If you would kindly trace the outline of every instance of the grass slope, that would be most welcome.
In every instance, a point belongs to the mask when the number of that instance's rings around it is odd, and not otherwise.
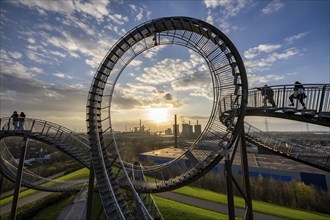
[[[188,205],[178,202],[160,197],[156,196],[153,196],[158,207],[160,211],[164,218],[165,219],[170,219],[191,220],[211,219],[218,220],[223,220],[228,219],[228,215],[211,211],[196,207]]]
[[[320,220],[330,220],[330,215],[303,210],[293,209],[273,204],[260,201],[253,200],[252,204],[254,212],[258,212],[272,215],[286,218],[291,219],[303,220],[307,219]],[[182,194],[205,200],[223,204],[227,204],[227,197],[225,194],[221,194],[211,191],[187,186],[174,190],[173,192]],[[245,208],[245,204],[244,199],[240,197],[234,197],[235,207]]]
[[[90,171],[86,168],[82,168],[84,169],[81,169],[56,179],[54,180],[62,181],[77,180],[81,179],[88,178],[89,172]],[[39,192],[39,191],[31,189],[27,189],[25,190],[20,192],[19,194],[19,198],[22,198]],[[13,196],[9,196],[0,200],[0,207],[5,205],[11,203]],[[55,184],[51,182],[49,183],[43,185],[45,186],[52,186]]]

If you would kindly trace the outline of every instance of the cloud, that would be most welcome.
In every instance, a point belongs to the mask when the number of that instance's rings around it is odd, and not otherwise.
[[[147,67],[143,69],[143,71],[142,75],[137,77],[136,79],[141,82],[142,82],[155,85],[170,82],[174,80],[180,76],[182,77],[186,75],[190,74],[190,72],[191,66],[189,62],[183,62],[182,60],[178,59],[171,59],[167,58],[157,63],[155,66],[151,67]]]
[[[308,32],[302,32],[304,33],[300,33],[286,38],[284,40],[289,43],[292,43],[297,40],[301,38],[302,38],[308,34]]]
[[[212,14],[210,10],[207,12],[206,22],[212,24],[213,26],[214,22],[214,19]]]
[[[173,98],[171,94],[170,93],[166,93],[168,94],[165,94],[164,98],[166,99],[164,100],[172,100]]]
[[[45,15],[49,12],[54,12],[68,15],[76,13],[80,13],[88,15],[95,18],[98,21],[102,21],[104,17],[109,15],[107,8],[110,1],[104,1],[92,0],[91,2],[69,1],[71,0],[63,1],[35,1],[23,0],[19,0],[16,2],[12,2],[15,4],[21,4],[26,6],[32,9],[36,9],[40,14]]]
[[[122,25],[129,21],[128,17],[120,14],[109,14],[108,18],[115,23],[119,25]]]
[[[36,43],[35,39],[34,39],[30,37],[26,40],[31,44],[32,44]]]
[[[70,55],[74,57],[79,57],[78,53],[80,53],[89,58],[85,59],[86,64],[90,65],[93,68],[97,67],[101,62],[103,58],[107,53],[107,51],[114,42],[115,41],[106,37],[95,39],[90,38],[84,36],[77,33],[73,30],[69,31],[63,31],[61,37],[53,36],[47,39],[49,44],[67,51]]]
[[[143,62],[140,60],[135,59],[131,61],[130,64],[130,65],[135,66],[140,66]]]
[[[55,55],[59,57],[64,58],[66,57],[66,54],[62,53],[58,51],[49,51],[49,53]]]
[[[127,84],[116,84],[116,88],[114,92],[112,103],[114,111],[121,109],[141,109],[153,107],[158,106],[156,107],[170,108],[182,106],[182,102],[180,101],[169,92],[162,90],[157,89],[156,87],[141,83],[129,83]]]
[[[27,112],[44,111],[59,111],[55,114],[66,114],[69,112],[80,111],[84,111],[84,108],[86,100],[87,88],[70,88],[66,86],[54,86],[35,79],[36,78],[27,78],[17,75],[1,74],[1,80],[2,84],[0,89],[1,93],[1,111],[11,110],[17,105],[25,108]]]
[[[0,49],[1,59],[0,58],[1,73],[5,74],[9,74],[17,76],[24,78],[31,78],[35,77],[36,74],[43,74],[44,72],[43,68],[38,67],[25,65],[21,63],[14,59],[13,58],[10,54],[14,53],[12,52],[7,52],[6,50]]]
[[[225,18],[230,18],[228,17],[236,16],[241,10],[245,8],[245,7],[249,2],[250,1],[242,0],[219,0],[221,1],[213,0],[204,0],[204,5],[205,3],[206,8],[210,8],[214,9],[218,7],[221,7],[223,10],[223,14]]]
[[[265,14],[270,14],[274,13],[278,11],[283,7],[284,7],[284,3],[283,3],[279,0],[273,0],[273,1],[269,3],[266,7],[262,9],[262,12]]]
[[[9,55],[15,59],[19,59],[23,56],[22,55],[20,52],[12,51],[14,52],[9,52]]]
[[[202,72],[195,72],[192,74],[183,78],[181,78],[172,82],[171,85],[175,92],[176,91],[183,91],[188,92],[189,96],[202,97],[209,99],[209,100],[213,100],[213,89],[211,77],[208,71],[204,71]]]
[[[251,1],[249,0],[223,0],[219,1],[215,0],[204,0],[204,3],[207,9],[209,9],[207,19],[207,21],[214,25],[214,19],[215,17],[219,17],[216,20],[220,28],[224,33],[228,33],[232,30],[240,29],[237,26],[233,25],[229,22],[229,19],[233,17],[238,15],[243,9],[247,9],[245,8],[250,5]]]
[[[102,58],[100,57],[92,57],[88,59],[85,59],[85,63],[90,66],[94,68],[97,68],[100,64],[102,60]]]
[[[64,78],[73,79],[73,77],[68,75],[61,72],[59,72],[51,74],[59,78]],[[78,87],[74,87],[77,86],[81,88],[83,88],[80,84],[76,84],[73,86],[69,85],[65,88],[76,88]],[[66,85],[68,84],[63,84]]]
[[[77,53],[73,52],[69,52],[69,55],[75,58],[79,58],[80,57]]]
[[[125,34],[126,34],[126,30],[123,28],[120,29],[118,26],[111,24],[108,25],[104,27],[106,28],[113,31],[117,34],[121,36]]]
[[[258,87],[262,86],[266,84],[277,84],[274,82],[284,79],[285,76],[283,75],[271,74],[263,75],[253,74],[249,73],[251,74],[247,74],[249,81],[249,88]]]
[[[299,52],[296,48],[289,48],[280,53],[276,52],[269,54],[265,57],[258,59],[253,60],[253,59],[246,60],[244,63],[246,68],[249,73],[267,70],[278,60],[288,59],[300,53]]]
[[[63,73],[58,72],[60,73],[53,73],[53,75],[60,78],[64,78],[65,76],[65,74]]]
[[[151,59],[159,52],[164,48],[165,48],[165,45],[159,45],[159,46],[151,48],[152,49],[149,49],[142,54],[146,57],[146,58]],[[137,52],[139,50],[138,48]]]
[[[42,54],[33,52],[31,51],[27,51],[26,54],[27,58],[34,62],[44,64],[48,62],[44,59],[39,56],[43,56]]]
[[[128,5],[128,6],[135,15],[133,16],[135,16],[135,20],[137,21],[141,21],[144,17],[148,19],[150,19],[150,16],[151,12],[144,7],[145,6],[139,7],[138,6],[131,4]]]
[[[204,4],[206,5],[206,8],[215,8],[220,5],[220,1],[212,0],[204,0]]]
[[[261,44],[256,47],[252,48],[251,48],[244,52],[244,57],[247,59],[252,59],[261,54],[262,53],[269,53],[277,49],[281,48],[281,45],[277,44]]]
[[[75,28],[78,30],[80,30],[85,34],[92,36],[92,37],[95,36],[98,31],[94,30],[97,28],[93,25],[89,25],[88,22],[88,20],[84,18],[79,18],[69,15],[68,15],[60,19],[59,19],[62,24],[70,28],[71,29]]]

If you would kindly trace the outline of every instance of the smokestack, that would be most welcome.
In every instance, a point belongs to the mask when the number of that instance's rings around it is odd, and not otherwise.
[[[174,117],[175,120],[174,125],[175,123],[174,130],[175,139],[175,143],[174,147],[177,148],[177,132],[178,134],[177,127],[177,116],[175,113],[175,119]]]
[[[140,121],[140,127],[139,131],[141,131],[141,118]]]
[[[197,126],[198,124],[198,119],[197,121]]]

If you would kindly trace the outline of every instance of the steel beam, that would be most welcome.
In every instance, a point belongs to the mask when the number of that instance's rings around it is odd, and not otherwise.
[[[4,175],[0,174],[0,197],[1,199],[2,188],[4,179]]]
[[[245,133],[244,128],[243,126],[241,134],[239,138],[240,142],[239,141],[240,145],[241,163],[242,171],[244,187],[245,189],[245,200],[246,210],[245,214],[244,219],[248,220],[252,220],[253,219],[253,215],[252,200],[250,183],[249,178],[248,161],[246,148]]]
[[[91,160],[90,167],[89,181],[88,194],[87,203],[86,216],[86,220],[90,220],[92,216],[92,205],[94,189],[94,172],[92,162]]]
[[[14,193],[13,197],[11,213],[11,219],[14,220],[16,219],[17,210],[18,198],[20,190],[21,183],[23,170],[24,165],[24,161],[26,154],[27,144],[28,142],[27,137],[23,137],[23,139],[20,148],[19,162],[17,170]]]
[[[229,158],[229,155],[226,155],[225,164],[225,173],[227,189],[227,196],[228,208],[229,220],[235,220],[235,210],[234,201],[233,186],[232,167],[232,162]],[[229,154],[228,152],[227,154]]]

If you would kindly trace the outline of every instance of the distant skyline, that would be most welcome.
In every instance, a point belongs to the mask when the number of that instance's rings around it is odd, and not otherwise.
[[[103,0],[89,1],[2,0],[0,4],[0,113],[0,117],[9,117],[15,109],[19,112],[24,111],[28,117],[41,119],[53,122],[77,131],[86,131],[86,106],[88,93],[93,76],[102,60],[114,43],[123,35],[136,26],[152,19],[171,16],[188,16],[209,22],[227,35],[237,48],[243,59],[248,75],[249,88],[265,85],[292,84],[296,79],[304,83],[330,83],[330,23],[330,1],[323,0],[289,1],[274,0],[270,1],[250,0],[211,1],[125,1],[121,0],[107,1]],[[193,51],[174,45],[156,47],[141,54],[128,65],[116,84],[112,110],[113,125],[116,130],[122,130],[138,126],[140,118],[147,129],[163,130],[172,126],[174,114],[179,116],[178,124],[183,122],[195,124],[198,119],[202,127],[206,125],[212,106],[212,92],[210,76],[203,59]],[[302,131],[308,126],[303,123],[269,118],[268,123],[271,130],[284,129]],[[248,121],[263,129],[265,118],[249,117]],[[319,126],[309,125],[309,130],[330,130]]]

